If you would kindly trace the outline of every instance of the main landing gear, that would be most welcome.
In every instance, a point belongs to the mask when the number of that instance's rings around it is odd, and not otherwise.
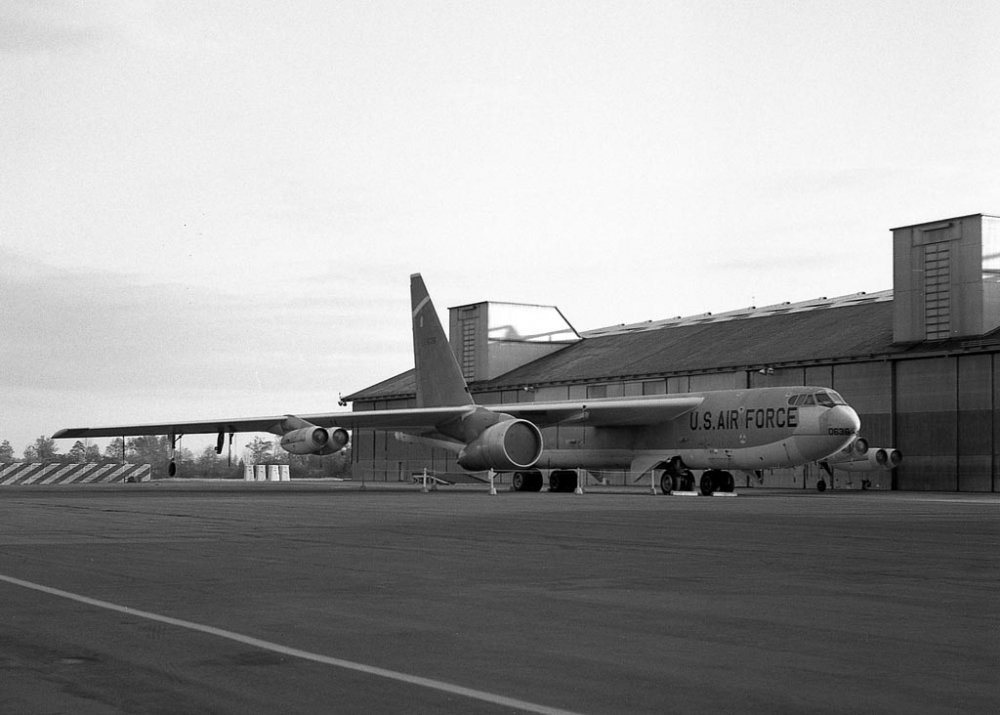
[[[694,491],[694,487],[695,479],[693,473],[689,470],[685,469],[677,474],[672,474],[666,470],[660,479],[660,487],[663,494],[670,494],[671,491],[683,491],[687,492]]]
[[[678,457],[667,462],[661,463],[653,469],[663,470],[659,484],[662,493],[668,495],[672,492],[696,492],[696,483],[702,495],[709,496],[715,493],[731,493],[735,491],[735,480],[733,474],[727,471],[714,469],[704,471],[698,481],[693,472],[685,466]],[[545,480],[540,470],[515,471],[511,477],[511,490],[517,492],[538,492],[543,488]],[[550,471],[548,478],[548,487],[550,492],[573,492],[577,488],[579,477],[576,470],[561,469]]]
[[[720,470],[707,470],[702,475],[700,482],[700,490],[702,495],[709,496],[715,492],[732,493],[735,489],[735,482],[734,477],[731,472]]]
[[[540,491],[543,485],[543,477],[540,471],[536,470],[524,471],[514,472],[511,483],[513,491],[531,491],[536,492]]]
[[[657,468],[662,468],[664,471],[660,478],[660,487],[663,494],[668,495],[673,491],[678,491],[689,492],[694,491],[695,478],[693,473],[683,463],[679,457],[675,457],[666,463],[660,463]]]
[[[662,463],[657,468],[665,469],[660,479],[660,487],[663,494],[668,495],[672,492],[693,492],[695,488],[695,478],[691,470],[687,468],[679,458],[675,457],[666,463]],[[709,496],[716,492],[731,493],[735,491],[735,480],[733,474],[727,471],[713,469],[704,471],[698,483],[700,493],[705,496]]]
[[[549,475],[549,492],[572,492],[576,490],[579,478],[577,472],[573,470],[553,470]]]
[[[511,481],[512,490],[518,492],[538,492],[543,488],[544,480],[541,471],[536,470],[514,472]],[[572,492],[576,490],[579,478],[575,470],[562,469],[550,471],[548,479],[550,492]]]

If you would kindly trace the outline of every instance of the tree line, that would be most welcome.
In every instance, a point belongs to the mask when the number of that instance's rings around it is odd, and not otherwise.
[[[174,460],[177,466],[177,477],[231,479],[243,479],[246,464],[288,464],[291,478],[317,478],[330,477],[351,478],[351,457],[349,448],[337,454],[322,457],[315,455],[296,455],[286,452],[272,441],[258,436],[249,443],[240,455],[217,454],[214,446],[208,446],[197,455],[184,448],[175,449]],[[152,479],[167,477],[171,441],[165,436],[142,436],[125,440],[120,437],[113,439],[102,452],[99,446],[76,441],[66,453],[60,453],[57,443],[49,437],[41,436],[24,450],[22,459],[17,458],[9,440],[0,441],[0,463],[25,462],[58,463],[113,463],[150,464]]]

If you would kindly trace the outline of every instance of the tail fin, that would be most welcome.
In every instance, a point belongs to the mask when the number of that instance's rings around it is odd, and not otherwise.
[[[460,367],[448,341],[421,275],[411,274],[411,298],[416,386],[416,401],[418,407],[458,406],[473,403]]]

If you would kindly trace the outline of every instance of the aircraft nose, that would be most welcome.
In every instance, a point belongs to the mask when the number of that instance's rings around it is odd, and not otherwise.
[[[829,435],[856,435],[860,429],[861,423],[859,416],[854,409],[847,405],[838,405],[829,409],[823,418]]]

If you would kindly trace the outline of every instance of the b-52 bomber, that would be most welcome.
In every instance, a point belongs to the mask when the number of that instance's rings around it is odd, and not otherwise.
[[[651,470],[663,470],[659,485],[663,493],[695,490],[694,470],[701,470],[698,486],[702,494],[735,490],[733,471],[753,472],[817,462],[844,449],[855,440],[861,423],[857,414],[836,392],[825,387],[804,386],[722,390],[637,397],[622,397],[492,405],[475,403],[420,274],[411,275],[411,303],[417,405],[411,408],[164,423],[64,429],[52,435],[58,439],[152,435],[169,435],[172,446],[184,434],[217,434],[220,453],[227,434],[264,431],[278,436],[282,447],[293,454],[333,454],[347,446],[351,429],[372,429],[394,433],[398,439],[451,450],[461,468],[471,472],[487,471],[511,473],[512,487],[518,491],[540,491],[547,471],[550,491],[573,491],[581,469],[627,469],[636,481]],[[548,448],[542,430],[558,426],[584,427],[583,438],[564,448]]]

